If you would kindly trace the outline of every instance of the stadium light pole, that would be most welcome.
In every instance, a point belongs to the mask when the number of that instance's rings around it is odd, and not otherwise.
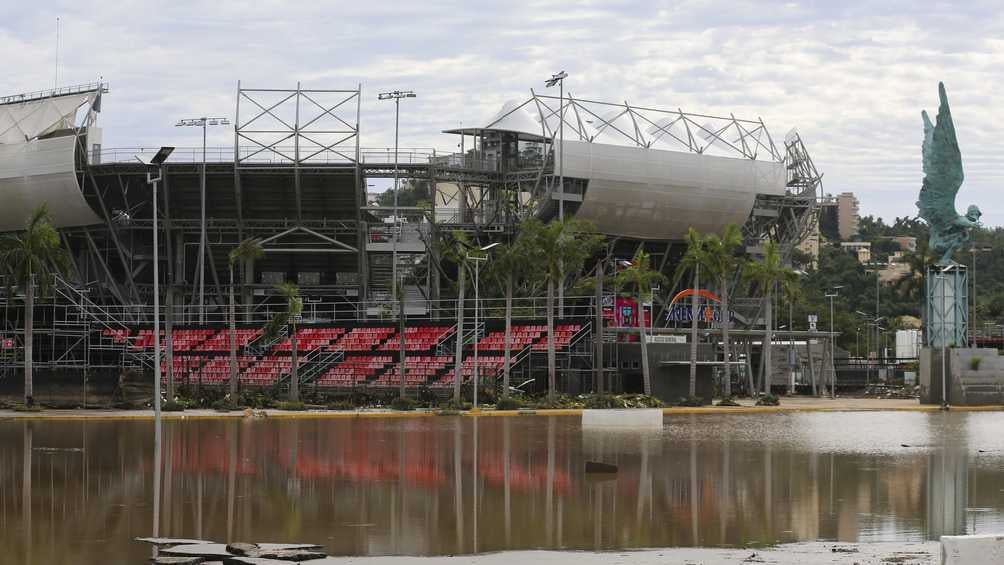
[[[835,360],[834,317],[834,299],[839,295],[837,291],[844,287],[841,285],[830,287],[830,292],[826,293],[825,297],[829,299],[830,307],[830,353],[831,375],[831,398],[835,398],[836,375],[835,370]]]
[[[207,239],[206,232],[206,159],[207,126],[226,125],[230,124],[227,118],[209,117],[199,117],[201,118],[181,119],[176,123],[176,127],[202,127],[202,158],[200,174],[200,237],[198,263],[199,283],[198,296],[199,324],[205,323],[204,291],[205,287],[205,260]]]
[[[480,263],[487,261],[488,255],[472,255],[468,253],[466,259],[473,262],[475,267],[475,279],[474,283],[475,293],[475,309],[474,313],[475,317],[474,323],[475,329],[474,351],[473,384],[473,401],[472,405],[473,409],[477,409],[478,405],[478,392],[480,372],[479,361],[479,343],[477,331],[479,320],[479,277]],[[479,251],[485,253],[500,244],[496,242],[480,248]]]
[[[154,412],[155,420],[154,447],[155,453],[154,482],[157,488],[154,498],[153,536],[159,535],[159,496],[162,424],[161,419],[161,411],[160,360],[161,356],[160,333],[159,272],[158,227],[157,217],[158,213],[158,184],[162,179],[163,175],[161,167],[173,151],[175,147],[162,147],[148,163],[137,156],[138,161],[149,168],[158,168],[156,177],[148,170],[146,176],[147,183],[152,187],[152,233],[153,255],[154,313]]]
[[[391,284],[392,302],[399,299],[399,365],[400,373],[399,393],[402,398],[405,393],[405,369],[406,365],[405,352],[405,294],[403,286],[398,293],[398,240],[400,236],[400,226],[398,206],[399,200],[399,118],[400,99],[405,98],[415,98],[416,94],[412,91],[395,91],[378,93],[378,100],[394,100],[395,106],[395,130],[393,192],[392,231],[392,280]]]
[[[563,98],[563,80],[569,75],[563,70],[558,73],[552,75],[545,83],[548,88],[559,85],[559,143],[561,150],[561,159],[559,163],[559,185],[560,189],[559,206],[559,221],[564,221],[564,196],[563,173],[563,143],[564,139]]]

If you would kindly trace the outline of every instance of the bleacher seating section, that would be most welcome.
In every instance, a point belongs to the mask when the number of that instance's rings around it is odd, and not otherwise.
[[[355,387],[364,386],[379,388],[399,386],[400,368],[392,354],[399,346],[396,327],[306,327],[297,329],[297,342],[301,371],[309,353],[317,351],[342,352],[342,356],[312,382],[319,388]],[[227,328],[180,328],[174,330],[173,373],[176,381],[214,385],[226,383],[229,378],[229,332]],[[410,326],[405,329],[406,358],[405,381],[407,386],[450,387],[453,382],[453,356],[437,355],[436,348],[454,334],[452,326]],[[241,353],[236,360],[241,386],[271,386],[291,370],[291,342],[287,337],[260,355],[250,355],[242,349],[261,335],[259,328],[237,328],[236,341]],[[492,330],[477,342],[481,372],[486,377],[498,375],[503,367],[504,330]],[[536,353],[547,349],[547,326],[522,324],[512,327],[512,350],[514,355],[528,347]],[[101,335],[134,351],[153,350],[154,336],[151,330],[104,329]],[[559,352],[568,347],[574,337],[583,327],[579,324],[560,324],[555,327],[555,346]],[[473,346],[466,346],[461,372],[464,382],[469,382],[474,374]],[[161,371],[166,376],[166,366]]]

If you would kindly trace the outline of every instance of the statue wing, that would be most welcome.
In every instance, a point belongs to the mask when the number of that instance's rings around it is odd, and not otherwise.
[[[932,124],[926,112],[922,112],[925,133],[922,148],[924,179],[918,202],[919,216],[925,220],[933,227],[946,227],[952,224],[958,217],[955,205],[956,196],[964,180],[960,151],[944,85],[939,82],[939,92],[940,104],[936,120],[936,124]]]

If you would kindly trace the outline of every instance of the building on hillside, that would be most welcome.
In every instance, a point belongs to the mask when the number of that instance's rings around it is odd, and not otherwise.
[[[850,192],[839,193],[836,198],[838,231],[840,239],[846,241],[857,235],[859,228],[858,224],[859,220],[859,203],[854,193]]]
[[[905,277],[910,275],[911,271],[910,265],[905,260],[903,251],[895,251],[889,258],[888,262],[883,268],[879,270],[879,278],[881,283],[886,284],[893,283]]]
[[[811,263],[814,268],[817,265],[819,256],[820,246],[820,227],[817,221],[802,241],[798,245],[798,249],[811,257]]]
[[[917,248],[917,238],[910,236],[891,236],[886,239],[890,239],[898,244],[900,248],[903,252],[914,252]]]
[[[869,242],[851,241],[853,242],[841,242],[841,248],[854,254],[858,261],[858,262],[863,264],[871,261],[872,254],[871,251],[871,243]]]

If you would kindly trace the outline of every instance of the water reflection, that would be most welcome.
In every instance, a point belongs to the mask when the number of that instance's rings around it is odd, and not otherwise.
[[[299,541],[325,544],[332,554],[450,554],[539,547],[589,549],[664,546],[719,546],[821,539],[846,541],[937,538],[941,534],[992,530],[1004,525],[1004,505],[999,488],[1004,468],[1004,440],[995,431],[1004,421],[1004,414],[859,414],[669,417],[663,432],[642,434],[583,431],[575,418],[430,418],[403,420],[176,421],[164,425],[162,471],[158,488],[150,422],[0,422],[0,542],[13,563],[103,563],[109,560],[142,562],[146,549],[128,540],[151,533],[152,523],[160,535],[224,540]],[[586,460],[618,465],[616,476],[586,476]]]

